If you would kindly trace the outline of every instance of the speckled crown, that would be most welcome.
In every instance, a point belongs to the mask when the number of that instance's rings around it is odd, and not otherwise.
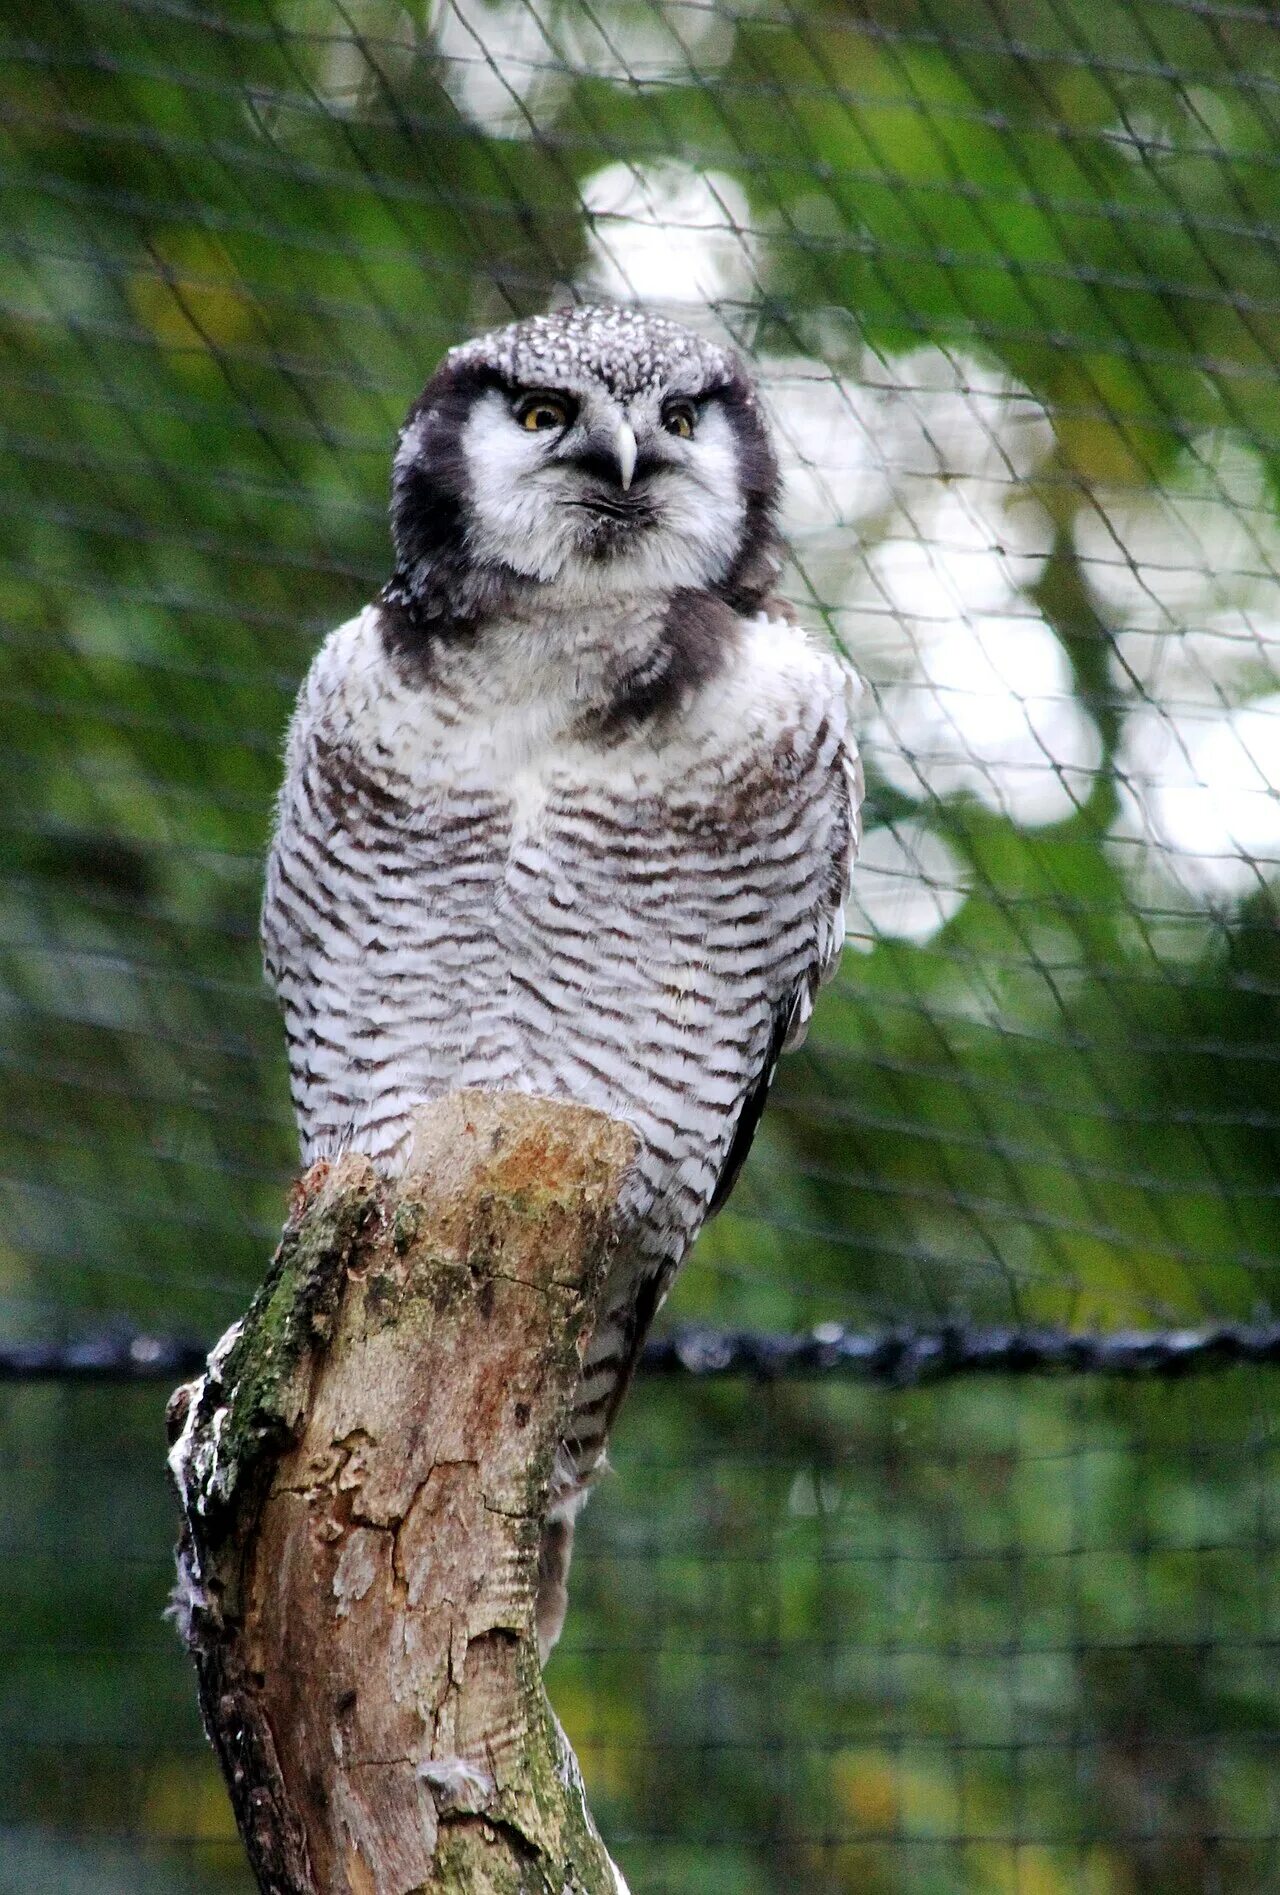
[[[731,353],[679,323],[650,312],[618,306],[599,305],[567,308],[522,320],[459,345],[448,353],[449,364],[487,363],[517,386],[573,389],[585,382],[603,383],[614,397],[627,400],[654,389],[677,387],[682,394],[696,395],[731,378],[747,392],[751,388],[739,361]]]

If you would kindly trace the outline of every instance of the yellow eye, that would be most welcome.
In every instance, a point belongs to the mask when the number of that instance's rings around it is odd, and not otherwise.
[[[695,411],[691,403],[682,401],[671,404],[663,413],[663,422],[666,431],[682,439],[692,438],[695,430]]]
[[[527,432],[561,428],[567,425],[570,419],[570,412],[567,404],[556,398],[542,395],[524,397],[515,406],[514,417]]]

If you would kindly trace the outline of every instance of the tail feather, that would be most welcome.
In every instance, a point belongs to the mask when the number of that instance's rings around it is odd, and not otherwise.
[[[611,1427],[631,1381],[645,1336],[675,1268],[649,1268],[631,1287],[631,1292],[620,1302],[610,1299],[588,1347],[565,1436],[558,1450],[551,1482],[550,1506],[540,1549],[535,1615],[540,1657],[544,1665],[561,1633],[568,1604],[567,1584],[577,1515],[585,1503],[591,1486],[607,1471],[606,1450]]]

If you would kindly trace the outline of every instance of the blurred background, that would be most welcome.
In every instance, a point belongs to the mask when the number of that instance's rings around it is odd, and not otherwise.
[[[388,574],[385,496],[394,429],[445,347],[481,328],[576,297],[642,300],[734,338],[760,373],[788,466],[789,596],[863,671],[869,822],[843,966],[776,1098],[732,1206],[701,1241],[662,1319],[794,1332],[819,1324],[1062,1324],[1088,1334],[1265,1319],[1275,1308],[1280,1225],[1280,798],[1280,37],[1271,8],[1232,0],[796,0],[25,0],[0,26],[0,1089],[0,1339],[55,1341],[135,1326],[210,1340],[242,1309],[274,1243],[295,1158],[278,1023],[258,973],[259,870],[290,701],[320,634],[358,609]],[[580,1536],[574,1603],[548,1681],[631,1889],[735,1895],[1162,1895],[1280,1888],[1278,1369],[1240,1367],[1167,1381],[994,1375],[905,1390],[808,1379],[640,1382]],[[163,1387],[79,1389],[59,1382],[0,1389],[0,1890],[247,1895],[247,1876],[165,1604],[174,1520],[163,1477]]]

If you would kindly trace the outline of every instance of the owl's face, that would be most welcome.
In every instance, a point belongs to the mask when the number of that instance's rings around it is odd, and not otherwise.
[[[754,390],[737,358],[698,335],[662,318],[618,308],[586,308],[531,319],[453,349],[415,405],[400,436],[393,477],[392,519],[398,557],[394,596],[432,616],[470,616],[505,583],[576,602],[689,588],[714,591],[739,606],[750,605],[777,574],[774,528],[779,473]]]

